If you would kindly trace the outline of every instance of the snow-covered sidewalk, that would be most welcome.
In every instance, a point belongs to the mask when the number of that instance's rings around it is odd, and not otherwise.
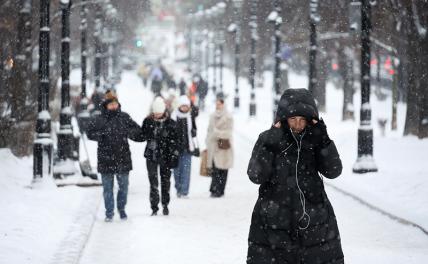
[[[211,179],[199,176],[199,159],[193,161],[190,199],[177,199],[173,194],[170,206],[171,216],[150,217],[149,187],[143,154],[144,144],[132,143],[131,148],[135,168],[130,177],[130,190],[127,209],[130,220],[123,222],[117,219],[112,223],[104,223],[104,208],[100,207],[93,231],[80,263],[138,263],[163,264],[167,263],[186,264],[198,263],[217,264],[226,264],[245,263],[247,244],[247,238],[252,208],[257,198],[257,187],[248,180],[246,169],[254,142],[260,132],[270,126],[271,113],[267,105],[271,102],[265,91],[259,90],[260,116],[254,120],[247,120],[245,107],[249,97],[242,95],[243,110],[235,114],[236,127],[234,144],[235,148],[236,165],[230,172],[225,198],[219,199],[210,199],[208,190]],[[346,261],[352,263],[423,263],[428,256],[428,237],[416,229],[399,223],[363,205],[327,186],[327,191],[337,215]],[[333,130],[336,124],[334,118],[328,117],[327,124],[341,151],[345,167],[343,175],[337,180],[331,182],[360,194],[366,188],[363,184],[357,185],[356,181],[362,178],[378,178],[373,182],[385,180],[390,170],[378,174],[354,175],[350,172],[354,155],[352,139],[348,133],[356,126],[352,124],[344,125],[343,129]],[[151,94],[143,88],[139,79],[133,73],[126,73],[118,90],[119,97],[124,111],[128,112],[139,124],[148,112]],[[198,119],[199,139],[203,143],[209,114],[203,112]],[[391,193],[384,190],[384,201],[389,201]],[[376,195],[364,197],[371,200],[377,197]],[[420,199],[416,204],[422,206]],[[398,209],[397,213],[405,213]],[[170,192],[174,194],[173,187]]]
[[[231,170],[224,199],[209,199],[209,178],[199,176],[199,159],[194,158],[193,162],[190,199],[176,199],[172,187],[171,216],[150,217],[149,186],[143,152],[145,144],[131,143],[134,165],[134,169],[131,174],[128,210],[129,220],[123,223],[117,219],[112,223],[104,223],[101,188],[86,188],[70,187],[57,189],[49,184],[31,189],[32,158],[16,159],[8,150],[0,149],[0,166],[2,170],[0,180],[2,215],[0,219],[0,259],[8,263],[73,263],[81,256],[80,263],[176,263],[180,264],[205,263],[231,264],[245,263],[248,232],[253,205],[257,198],[258,187],[250,182],[246,174],[246,167],[257,135],[270,126],[272,114],[269,78],[266,78],[265,89],[257,89],[258,116],[252,120],[248,118],[249,89],[246,81],[242,79],[241,99],[242,107],[240,111],[235,111],[235,167]],[[399,131],[395,133],[388,131],[386,137],[382,137],[375,126],[375,160],[380,169],[378,173],[358,175],[350,172],[356,157],[356,134],[358,122],[340,122],[340,91],[329,85],[327,113],[323,114],[331,136],[338,146],[344,166],[343,175],[336,180],[326,180],[327,183],[342,189],[383,210],[416,223],[426,228],[428,221],[426,172],[428,168],[425,160],[428,141],[401,136],[405,109],[402,104],[399,108]],[[428,255],[428,237],[419,230],[392,220],[328,186],[327,191],[337,215],[346,261],[353,263],[424,263]],[[143,86],[134,72],[125,72],[118,91],[123,110],[129,113],[140,124],[148,112],[152,96]],[[208,113],[213,110],[212,94],[208,100],[208,111],[202,113],[198,119],[199,141],[203,145],[208,119]],[[389,115],[389,101],[380,102],[373,99],[373,119]],[[226,91],[229,95],[229,107],[233,99],[233,77],[229,71],[225,71]],[[293,87],[305,86],[306,78],[291,73],[290,79]],[[89,153],[94,162],[96,155],[96,142],[89,142]],[[359,100],[356,93],[355,102]],[[356,111],[358,120],[358,104]]]
[[[0,207],[2,211],[0,218],[0,263],[28,263],[35,264],[58,263],[73,263],[77,261],[89,235],[100,200],[101,188],[82,188],[74,186],[57,188],[51,179],[47,179],[36,185],[31,186],[32,174],[32,158],[17,159],[8,149],[0,149]]]

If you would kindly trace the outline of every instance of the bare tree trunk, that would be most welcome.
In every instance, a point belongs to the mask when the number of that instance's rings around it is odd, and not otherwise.
[[[427,43],[426,37],[420,35],[418,26],[416,25],[415,18],[418,15],[413,13],[412,7],[412,3],[408,3],[406,7],[407,11],[407,14],[405,22],[408,23],[407,29],[408,45],[409,70],[408,83],[409,85],[407,99],[407,106],[406,121],[404,135],[412,134],[422,138],[428,136],[428,126],[427,122],[428,118],[428,113],[426,104],[428,100],[426,95],[428,82],[428,77],[425,72],[427,66],[428,52],[426,49]],[[427,13],[428,5],[422,4],[423,6],[416,10],[421,14]]]
[[[32,148],[32,144],[34,129],[32,118],[33,109],[28,99],[30,94],[31,86],[30,78],[31,74],[31,0],[22,0],[19,9],[18,36],[16,46],[15,65],[11,79],[12,87],[12,116],[14,123],[11,136],[10,147],[13,153],[18,156],[30,155]]]
[[[318,81],[317,88],[315,91],[315,98],[318,104],[318,109],[322,112],[326,112],[326,86],[328,75],[328,69],[329,61],[325,52],[320,49],[321,52],[318,53],[318,60],[317,58],[318,64]]]
[[[338,58],[340,74],[342,78],[343,90],[343,99],[342,116],[342,120],[354,120],[354,114],[353,97],[354,93],[353,80],[353,64],[351,54],[352,50],[345,50],[349,47],[343,46],[343,48],[339,49]]]
[[[418,122],[419,128],[418,138],[428,138],[428,76],[426,72],[428,65],[428,52],[427,48],[428,42],[426,37],[420,40],[420,55],[421,64],[418,65],[420,81],[419,79],[419,91],[418,95],[419,99],[419,118]]]

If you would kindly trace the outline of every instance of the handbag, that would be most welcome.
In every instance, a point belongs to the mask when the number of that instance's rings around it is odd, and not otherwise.
[[[207,168],[208,158],[207,150],[203,150],[201,154],[200,171],[200,175],[203,176],[210,176],[208,166]]]
[[[230,140],[228,139],[218,139],[217,144],[218,144],[218,148],[224,150],[230,149],[231,147]]]

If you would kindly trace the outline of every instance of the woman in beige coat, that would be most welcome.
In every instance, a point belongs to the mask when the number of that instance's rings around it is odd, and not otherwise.
[[[207,149],[207,167],[209,168],[212,179],[211,188],[210,186],[211,197],[223,197],[227,179],[228,171],[233,165],[233,149],[232,145],[233,123],[233,117],[227,110],[225,106],[224,99],[225,99],[223,93],[218,93],[216,101],[216,110],[210,117],[206,141]]]

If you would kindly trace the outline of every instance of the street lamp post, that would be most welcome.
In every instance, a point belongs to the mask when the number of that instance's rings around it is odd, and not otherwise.
[[[39,83],[38,106],[38,115],[36,123],[36,138],[34,142],[33,155],[34,153],[33,171],[34,181],[37,181],[44,177],[48,177],[52,172],[52,148],[53,144],[50,133],[51,133],[51,117],[49,111],[49,87],[50,83],[49,74],[49,64],[50,42],[49,38],[50,32],[50,21],[49,17],[50,9],[50,0],[40,0],[40,23],[39,46]]]
[[[101,41],[102,25],[101,21],[102,17],[102,8],[100,4],[95,4],[95,29],[94,33],[95,41],[95,63],[94,67],[95,73],[95,86],[96,92],[101,92],[101,71],[102,49]]]
[[[223,20],[222,16],[223,16],[225,12],[226,5],[224,2],[220,2],[217,4],[218,10],[218,21],[220,21],[219,25],[218,46],[218,50],[220,73],[220,92],[223,92],[223,84],[224,86],[223,75],[224,63],[223,59],[224,55],[224,46],[225,38],[223,25],[222,20]]]
[[[220,74],[220,92],[223,92],[223,88],[224,84],[223,75],[224,63],[223,59],[224,53],[224,32],[220,32],[219,43],[219,64],[220,70],[219,68]]]
[[[88,56],[87,47],[87,29],[88,25],[87,20],[87,13],[88,9],[86,4],[87,0],[81,0],[82,5],[80,14],[81,16],[81,23],[80,27],[81,33],[81,69],[82,73],[81,78],[81,85],[80,104],[78,117],[79,125],[81,131],[85,132],[86,130],[87,121],[89,120],[90,116],[88,108],[89,101],[87,97],[87,54]]]
[[[195,70],[197,75],[201,75],[203,70],[203,63],[202,65],[203,59],[203,49],[202,45],[203,41],[203,30],[202,21],[204,17],[204,13],[201,9],[195,14],[197,29],[195,32],[196,52],[195,60],[196,64]]]
[[[70,72],[70,10],[71,2],[68,0],[61,0],[62,18],[62,34],[61,57],[61,75],[62,79],[61,92],[61,102],[60,123],[60,127],[58,133],[58,155],[61,171],[55,172],[53,174],[62,175],[67,175],[75,173],[73,166],[62,166],[63,164],[72,162],[73,150],[73,131],[71,123],[72,114],[72,110],[70,106],[70,84],[69,80]]]
[[[249,25],[251,29],[251,53],[250,58],[249,79],[251,87],[250,102],[250,106],[249,113],[250,117],[254,117],[256,116],[256,112],[255,89],[255,85],[256,63],[256,44],[258,36],[257,35],[257,8],[257,0],[251,0],[250,15],[250,21]]]
[[[273,24],[274,28],[274,61],[275,59],[274,72],[273,77],[274,89],[273,89],[275,93],[273,103],[273,118],[275,118],[276,113],[278,105],[281,95],[281,83],[280,72],[281,54],[280,50],[281,40],[281,35],[280,28],[282,24],[281,11],[281,7],[278,0],[276,0],[274,4],[276,9],[268,16],[268,21]]]
[[[217,46],[215,40],[214,40],[212,44],[213,46],[213,85],[212,89],[215,94],[217,90],[217,67],[218,51]]]
[[[361,98],[360,121],[360,126],[358,130],[358,157],[356,162],[353,167],[353,173],[359,173],[376,172],[378,170],[373,158],[373,130],[371,124],[370,88],[370,44],[371,16],[371,0],[362,0],[361,3],[361,78]]]
[[[113,54],[115,38],[114,33],[114,25],[116,22],[117,9],[108,1],[106,2],[109,3],[105,7],[106,20],[103,32],[104,62],[104,78],[106,81],[108,87],[113,88],[114,86]]]
[[[318,81],[317,78],[316,60],[317,50],[318,49],[317,44],[317,37],[316,26],[319,21],[318,10],[318,0],[311,0],[310,5],[310,31],[309,64],[309,91],[315,96]]]
[[[218,7],[217,6],[213,6],[211,9],[211,14],[213,21],[213,32],[212,36],[213,42],[212,40],[213,52],[213,84],[212,89],[214,94],[216,93],[217,89],[217,67],[218,53],[216,40],[217,22]]]
[[[240,63],[240,40],[241,36],[240,19],[238,14],[241,9],[243,4],[243,0],[233,0],[234,10],[235,19],[235,23],[231,24],[229,27],[229,32],[234,34],[235,40],[235,88],[234,105],[235,109],[239,109],[240,105],[239,86]]]
[[[203,34],[205,41],[204,40],[205,51],[204,56],[205,54],[204,63],[205,70],[204,68],[204,78],[208,88],[209,86],[209,48],[209,31],[204,29]]]
[[[188,17],[188,28],[189,26],[188,33],[188,68],[191,73],[192,71],[192,45],[193,37],[192,39],[193,29],[193,19],[194,15],[193,14],[189,14]]]

